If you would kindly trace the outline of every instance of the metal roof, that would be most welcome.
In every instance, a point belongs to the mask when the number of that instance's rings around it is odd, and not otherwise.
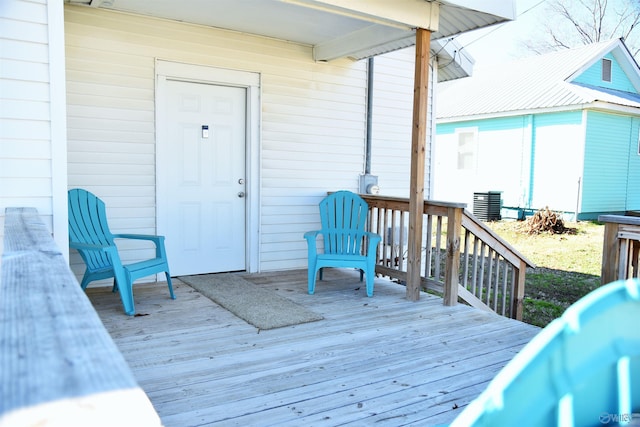
[[[607,54],[612,53],[636,88],[640,91],[640,75],[638,67],[622,40],[617,39],[532,57],[504,64],[475,69],[473,76],[437,84],[437,119],[442,122],[458,120],[462,118],[481,118],[491,116],[544,110],[602,102],[622,106],[640,108],[640,96],[623,92],[584,85],[572,82],[578,75]]]
[[[438,82],[442,82],[465,77],[472,75],[475,60],[452,36],[451,38],[431,40],[431,47],[432,55],[437,58],[438,73],[437,74]]]

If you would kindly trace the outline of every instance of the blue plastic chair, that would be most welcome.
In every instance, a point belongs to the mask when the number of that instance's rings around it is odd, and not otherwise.
[[[376,249],[381,239],[380,235],[365,231],[368,211],[368,204],[358,195],[348,191],[339,191],[326,197],[319,204],[321,224],[322,229],[305,233],[303,237],[307,240],[308,250],[308,294],[313,294],[315,290],[316,279],[319,270],[322,281],[322,269],[326,267],[348,267],[360,269],[360,281],[366,274],[366,292],[369,297],[373,296],[376,258]],[[318,236],[323,236],[324,248],[323,253],[319,253],[317,248]]]
[[[640,423],[640,280],[632,280],[614,282],[597,289],[568,308],[562,316],[549,324],[502,369],[481,395],[464,409],[450,426],[558,426],[619,425]]]
[[[113,234],[109,230],[104,202],[93,194],[83,189],[72,189],[68,193],[69,237],[71,248],[78,250],[86,265],[86,269],[81,284],[82,289],[86,289],[90,282],[103,279],[114,278],[114,284],[113,291],[119,290],[125,313],[129,315],[134,315],[135,311],[133,295],[133,282],[140,278],[159,273],[165,273],[171,298],[175,300],[164,244],[164,236],[160,236],[133,234]],[[152,241],[155,245],[156,254],[155,258],[126,265],[122,264],[114,239],[131,239]]]

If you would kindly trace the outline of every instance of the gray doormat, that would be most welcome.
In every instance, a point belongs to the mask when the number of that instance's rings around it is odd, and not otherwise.
[[[322,320],[322,316],[306,309],[290,300],[280,296],[272,291],[264,289],[234,274],[226,273],[218,273],[192,276],[180,276],[179,279],[227,310],[259,329],[264,330]]]

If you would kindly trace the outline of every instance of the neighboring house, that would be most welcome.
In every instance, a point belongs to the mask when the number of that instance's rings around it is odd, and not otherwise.
[[[35,206],[40,212],[63,250],[67,244],[66,189],[83,186],[105,200],[113,231],[165,234],[173,275],[237,270],[260,271],[307,267],[304,232],[319,227],[317,204],[328,191],[343,189],[358,191],[360,177],[366,170],[368,58],[376,55],[374,107],[371,116],[371,173],[377,175],[383,194],[408,196],[412,117],[415,28],[430,28],[435,39],[515,18],[513,2],[497,2],[481,9],[465,7],[466,1],[419,2],[403,0],[389,4],[383,2],[247,0],[185,1],[87,0],[10,0],[0,3],[0,238],[5,206]],[[151,249],[124,247],[124,262],[143,258]],[[78,275],[84,269],[77,254],[71,254],[71,266]],[[425,188],[430,188],[430,159],[427,154]],[[437,78],[438,56],[433,57],[430,78]]]
[[[482,193],[474,200],[474,193],[501,192],[502,216],[519,217],[545,207],[565,213],[565,218],[592,219],[603,213],[621,213],[640,209],[640,149],[638,135],[640,124],[640,70],[622,40],[610,41],[561,51],[477,70],[473,76],[437,85],[434,198],[459,201],[483,209]]]
[[[466,202],[472,208],[474,201],[474,193],[501,192],[502,216],[519,217],[545,207],[565,213],[565,219],[595,219],[600,214],[640,210],[640,69],[622,40],[604,42],[475,70],[473,76],[437,85],[437,115],[434,174],[434,198]]]

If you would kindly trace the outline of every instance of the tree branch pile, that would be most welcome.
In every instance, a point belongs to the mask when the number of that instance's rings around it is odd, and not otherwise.
[[[547,207],[543,209],[538,210],[532,217],[528,218],[524,227],[523,226],[523,231],[528,234],[540,234],[544,233],[555,234],[562,234],[566,232],[570,232],[572,229],[566,227],[560,214],[552,211]]]

